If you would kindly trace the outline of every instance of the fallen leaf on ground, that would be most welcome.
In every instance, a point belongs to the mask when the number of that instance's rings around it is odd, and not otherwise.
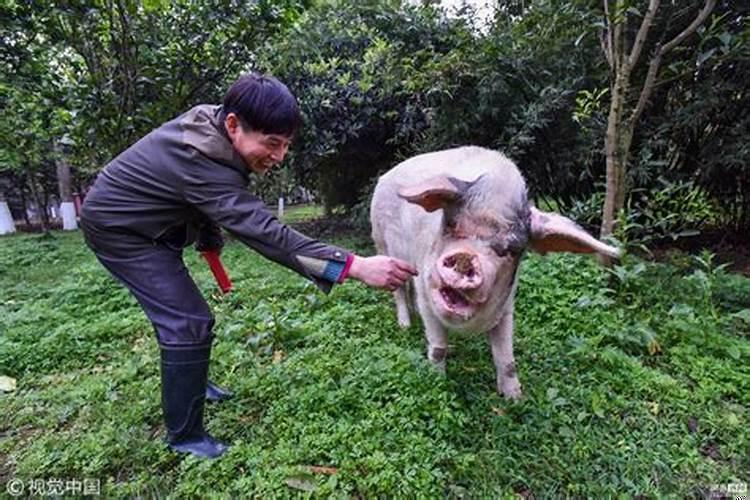
[[[309,472],[319,474],[326,474],[330,475],[338,473],[338,469],[334,467],[320,466],[307,466],[306,468]]]
[[[293,478],[288,478],[285,482],[288,486],[295,489],[304,491],[309,492],[314,492],[317,488],[314,482],[310,480],[303,477],[291,477]]]
[[[700,449],[700,453],[704,456],[710,457],[714,460],[718,460],[722,457],[717,443],[713,441],[709,441],[703,445]]]
[[[655,416],[658,416],[660,410],[660,406],[658,402],[648,402],[649,409],[651,413]]]
[[[7,392],[12,392],[16,390],[16,379],[6,376],[0,376],[0,391]]]

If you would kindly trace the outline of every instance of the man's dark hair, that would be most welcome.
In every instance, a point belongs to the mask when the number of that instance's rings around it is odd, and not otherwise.
[[[301,125],[301,116],[296,99],[287,86],[274,77],[253,73],[247,73],[234,82],[224,97],[221,117],[222,121],[230,111],[235,113],[240,119],[243,129],[259,131],[266,134],[277,134],[287,136],[293,136]]]

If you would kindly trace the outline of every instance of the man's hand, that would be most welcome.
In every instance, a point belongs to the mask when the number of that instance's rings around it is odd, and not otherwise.
[[[418,274],[416,269],[405,261],[392,257],[382,255],[378,255],[370,257],[361,257],[355,255],[349,271],[349,276],[373,287],[382,288],[393,291],[400,287],[410,278]]]
[[[224,244],[224,239],[221,233],[221,230],[218,225],[211,223],[207,223],[199,228],[195,244],[196,250],[200,252],[209,251],[214,251],[218,255],[220,255]]]

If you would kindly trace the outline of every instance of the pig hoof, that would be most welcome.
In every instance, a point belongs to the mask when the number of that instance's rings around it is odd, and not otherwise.
[[[411,326],[411,322],[410,318],[406,317],[407,318],[399,318],[398,321],[398,325],[403,329],[407,329]]]
[[[500,387],[500,391],[506,399],[513,401],[518,401],[522,396],[522,389],[519,382],[516,378],[515,380],[509,381],[502,383]]]

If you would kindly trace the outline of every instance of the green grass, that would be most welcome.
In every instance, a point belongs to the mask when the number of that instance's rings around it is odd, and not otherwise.
[[[294,205],[285,207],[283,218],[284,222],[290,224],[321,217],[324,213],[324,209],[322,205],[308,204],[302,204],[300,205]]]
[[[493,498],[532,495],[536,497],[691,496],[705,494],[711,485],[750,481],[748,406],[750,402],[750,279],[725,274],[706,258],[694,268],[626,261],[611,278],[590,259],[568,255],[525,258],[517,301],[516,358],[525,396],[520,403],[509,403],[495,393],[491,356],[484,337],[454,335],[446,378],[435,373],[424,359],[422,335],[418,324],[403,332],[397,326],[390,295],[349,282],[325,296],[294,274],[232,242],[223,257],[237,288],[229,297],[219,297],[206,265],[190,250],[185,259],[218,316],[211,377],[232,389],[237,397],[207,410],[208,430],[233,445],[229,453],[215,462],[174,455],[163,445],[157,349],[152,330],[134,300],[108,276],[85,247],[79,233],[0,237],[0,374],[17,379],[17,391],[0,394],[0,498],[11,479],[100,479],[104,497],[261,497],[316,496]],[[367,251],[368,241],[350,237],[334,242]],[[335,475],[311,471],[309,466],[335,467]]]

